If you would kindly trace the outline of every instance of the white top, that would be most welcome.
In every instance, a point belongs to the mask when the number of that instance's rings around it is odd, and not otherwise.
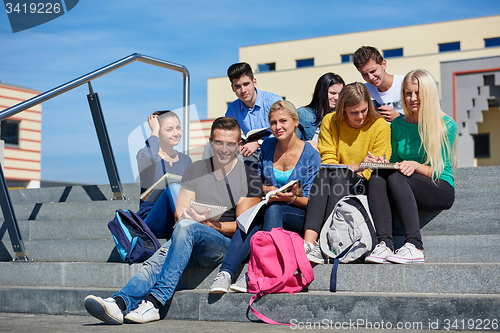
[[[401,96],[402,82],[404,78],[404,75],[394,75],[394,80],[392,85],[387,91],[383,92],[378,91],[378,89],[370,84],[365,83],[372,98],[377,101],[381,105],[391,105],[395,110],[401,114],[405,114],[402,105]]]

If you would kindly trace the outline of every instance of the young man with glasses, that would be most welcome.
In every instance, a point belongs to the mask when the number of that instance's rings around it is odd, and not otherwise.
[[[236,218],[243,212],[259,202],[263,194],[260,177],[252,170],[235,157],[241,143],[241,129],[235,119],[228,117],[220,117],[213,122],[210,137],[210,144],[214,151],[214,156],[208,159],[198,161],[188,166],[183,176],[176,207],[176,216],[178,220],[171,239],[143,264],[142,268],[120,291],[105,299],[91,295],[87,296],[84,301],[87,311],[93,316],[108,324],[120,324],[124,322],[143,323],[160,320],[159,308],[170,299],[183,272],[190,267],[214,267],[221,263],[233,234],[237,228]],[[201,214],[193,209],[192,201],[204,204],[228,207],[219,219],[212,219],[209,207]]]

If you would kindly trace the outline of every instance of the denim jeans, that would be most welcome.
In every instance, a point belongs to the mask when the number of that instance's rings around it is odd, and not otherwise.
[[[243,262],[249,254],[250,250],[250,239],[258,230],[269,231],[273,228],[282,227],[287,230],[293,231],[301,235],[303,234],[303,230],[305,215],[305,210],[292,205],[280,202],[274,202],[267,206],[264,212],[260,212],[256,217],[256,222],[253,223],[246,235],[239,227],[232,238],[224,261],[221,266],[220,271],[226,271],[233,277],[238,268]],[[263,214],[263,223],[258,223],[262,218]]]
[[[126,303],[126,312],[133,311],[148,294],[152,294],[163,305],[171,298],[182,274],[185,270],[194,267],[214,267],[221,263],[231,240],[212,228],[191,220],[186,219],[179,222],[175,228],[171,239],[156,252],[151,258],[144,262],[141,270],[118,292],[111,297],[121,296]]]
[[[173,228],[175,221],[174,219],[175,205],[181,186],[177,183],[169,184],[158,198],[154,205],[147,215],[144,221],[155,235],[158,238],[169,238],[172,236]]]

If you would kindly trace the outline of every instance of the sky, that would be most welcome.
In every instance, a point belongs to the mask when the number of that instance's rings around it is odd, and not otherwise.
[[[380,29],[496,15],[500,15],[500,0],[424,0],[411,2],[398,0],[379,1],[297,0],[256,0],[251,2],[186,0],[81,0],[71,11],[45,24],[16,33],[12,32],[7,15],[0,3],[0,82],[32,89],[44,92],[134,53],[138,53],[186,66],[189,71],[191,83],[190,100],[203,120],[206,116],[207,100],[207,79],[224,76],[229,65],[239,61],[239,48],[244,46]],[[98,93],[106,122],[122,183],[135,182],[129,155],[128,136],[155,110],[182,108],[182,77],[180,73],[137,62],[92,81],[93,90]],[[89,184],[109,184],[87,101],[88,88],[84,85],[42,104],[42,180]]]

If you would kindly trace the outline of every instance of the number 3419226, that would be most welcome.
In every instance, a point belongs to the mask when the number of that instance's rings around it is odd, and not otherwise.
[[[7,14],[16,13],[21,14],[25,14],[29,13],[34,14],[51,14],[55,13],[56,14],[60,13],[61,9],[60,3],[19,3],[11,4],[13,3],[5,3]]]
[[[459,329],[462,330],[466,329],[473,330],[497,330],[499,326],[498,319],[489,320],[491,319],[467,319],[469,320],[461,319],[462,320],[456,319],[454,320],[446,319],[444,321],[444,330],[455,330]]]

